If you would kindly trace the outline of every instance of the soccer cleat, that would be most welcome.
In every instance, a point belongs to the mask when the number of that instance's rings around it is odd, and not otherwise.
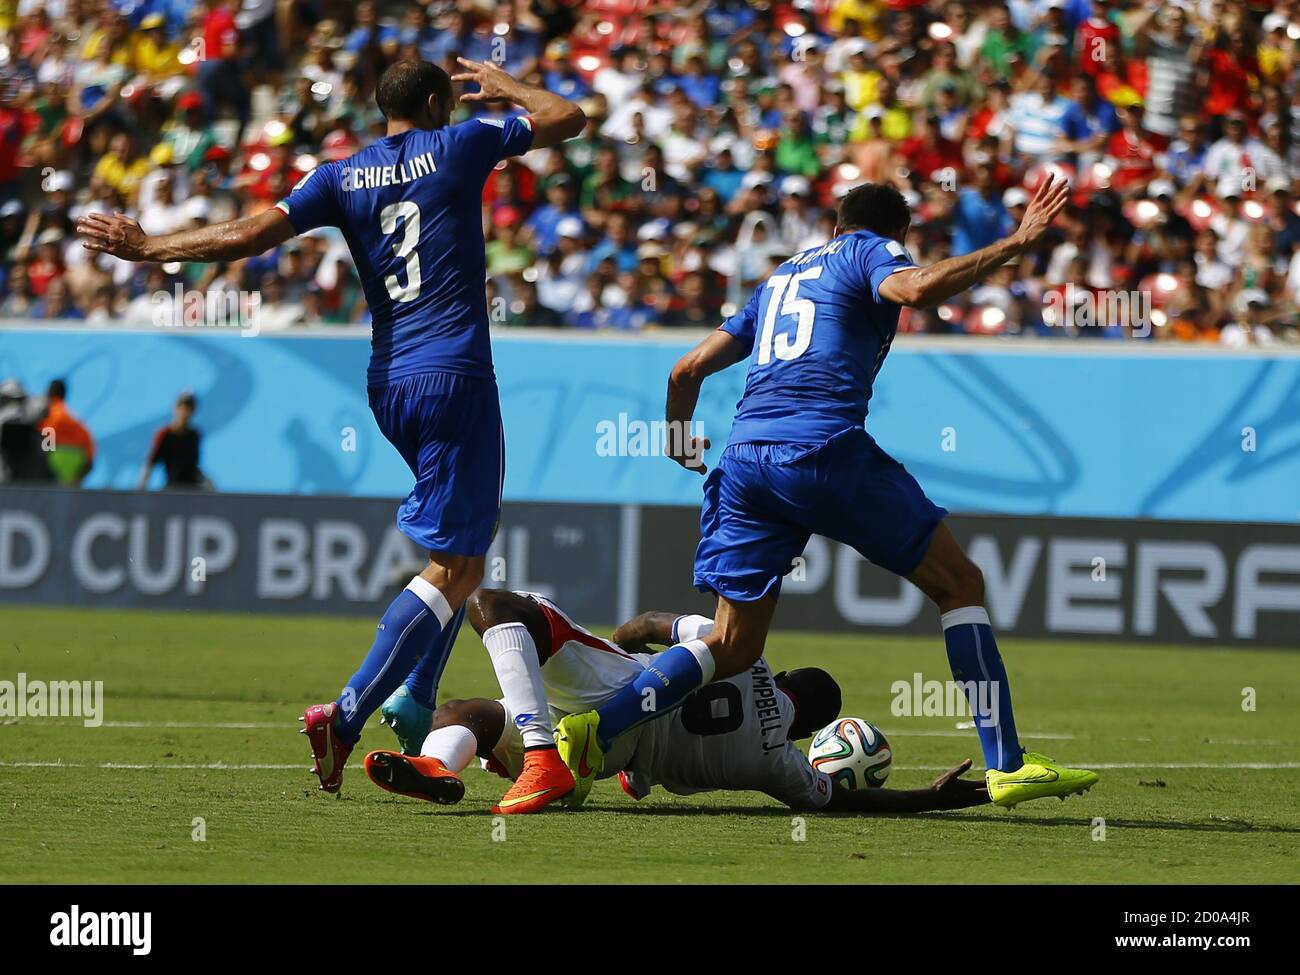
[[[559,756],[572,774],[575,784],[570,803],[571,808],[579,808],[585,801],[597,776],[603,767],[604,755],[596,733],[600,718],[598,712],[591,711],[566,715],[558,724],[555,737]]]
[[[513,781],[506,767],[493,755],[481,760],[481,766],[486,771],[509,781]]]
[[[410,756],[390,751],[378,750],[369,753],[364,760],[365,773],[374,783],[387,791],[408,797],[446,805],[458,803],[465,796],[464,782],[439,759],[425,756]]]
[[[618,781],[623,791],[634,800],[639,801],[643,799],[650,794],[648,790],[644,791],[637,785],[633,774],[625,770],[618,773]]]
[[[311,769],[320,779],[320,790],[333,794],[339,791],[346,762],[353,746],[342,741],[334,728],[337,703],[310,706],[299,720],[304,723],[300,733],[307,734],[315,762]]]
[[[409,756],[418,756],[431,727],[433,711],[416,700],[412,696],[404,683],[393,692],[380,708],[380,723],[390,727],[397,738],[401,752]]]
[[[1061,766],[1040,754],[1025,751],[1021,768],[1009,773],[993,769],[986,770],[986,783],[991,802],[1009,809],[1024,801],[1054,796],[1063,800],[1070,794],[1087,792],[1100,778],[1095,772]]]
[[[494,804],[490,811],[494,814],[528,814],[540,812],[550,804],[571,794],[575,787],[574,777],[559,757],[557,749],[544,748],[525,751],[523,757],[523,768],[518,778],[498,803]]]

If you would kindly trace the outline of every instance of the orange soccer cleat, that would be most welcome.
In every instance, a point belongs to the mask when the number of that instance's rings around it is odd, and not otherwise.
[[[465,790],[463,781],[439,759],[421,756],[408,756],[398,752],[379,750],[368,754],[364,761],[365,772],[374,783],[387,791],[412,798],[443,804],[455,804],[463,798]]]
[[[525,751],[523,769],[515,782],[499,802],[491,807],[492,814],[527,814],[539,812],[552,803],[567,796],[573,791],[575,783],[572,775],[553,747]]]

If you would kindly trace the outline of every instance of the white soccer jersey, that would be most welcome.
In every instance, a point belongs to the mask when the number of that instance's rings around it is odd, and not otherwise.
[[[747,673],[706,685],[689,696],[684,704],[670,715],[647,723],[613,743],[606,759],[605,775],[625,769],[629,787],[641,797],[656,784],[679,796],[717,790],[762,792],[795,808],[819,808],[829,803],[833,785],[827,775],[813,768],[805,755],[787,736],[795,715],[794,703],[776,687],[773,671],[762,657]],[[703,617],[682,617],[673,625],[677,642],[690,641],[708,633],[713,622]]]
[[[641,674],[653,654],[629,654],[612,642],[597,636],[575,622],[553,602],[540,594],[520,591],[516,594],[530,597],[544,609],[551,638],[551,652],[542,669],[543,682],[552,712],[561,715],[595,709],[603,704],[618,690]]]
[[[656,784],[679,796],[718,790],[761,791],[795,808],[818,808],[830,802],[831,782],[826,774],[813,769],[804,753],[787,738],[794,715],[794,703],[776,687],[770,666],[761,658],[748,673],[701,687],[674,713],[642,725],[617,738],[606,755],[602,778],[628,772],[628,786],[641,798]],[[551,654],[540,671],[553,716],[598,708],[646,668],[655,654],[631,654],[582,628],[548,598],[522,591],[545,609],[551,640]],[[507,703],[500,702],[506,713],[502,736],[493,753],[501,769],[512,779],[522,770],[523,742]],[[683,616],[674,621],[673,641],[680,644],[709,634],[713,621],[701,616]]]

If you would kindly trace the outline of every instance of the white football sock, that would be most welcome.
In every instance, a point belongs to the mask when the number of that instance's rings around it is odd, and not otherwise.
[[[470,729],[462,725],[448,725],[430,731],[421,749],[422,756],[439,759],[451,771],[458,773],[470,764],[477,752],[477,741]]]
[[[701,670],[701,686],[712,682],[716,673],[716,662],[706,643],[701,639],[694,639],[679,644],[691,653],[695,658]]]
[[[507,706],[522,736],[525,747],[554,744],[554,735],[545,688],[542,679],[536,646],[526,627],[520,623],[507,623],[492,627],[484,633],[482,639],[490,657]]]
[[[406,588],[419,598],[435,615],[438,620],[440,628],[446,628],[455,612],[451,607],[443,593],[421,576],[417,575],[408,584]]]

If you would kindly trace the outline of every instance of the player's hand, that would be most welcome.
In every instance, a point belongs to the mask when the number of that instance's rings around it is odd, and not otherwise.
[[[106,253],[124,260],[138,261],[147,259],[145,248],[148,237],[137,221],[119,212],[111,214],[91,213],[79,218],[76,224],[76,231],[86,238],[82,246],[89,251]]]
[[[1043,181],[1027,207],[1016,234],[1024,246],[1030,246],[1043,237],[1068,201],[1070,189],[1068,180],[1050,173]]]
[[[930,788],[940,800],[940,808],[955,809],[989,802],[987,788],[983,780],[967,780],[960,777],[972,767],[972,760],[966,759],[960,764],[941,775],[933,781]]]
[[[612,635],[611,640],[627,653],[642,653],[651,652],[646,639],[639,626],[640,616],[619,626]]]
[[[500,99],[513,100],[518,90],[518,82],[506,72],[494,64],[472,61],[458,56],[457,62],[468,70],[452,76],[451,80],[459,82],[475,82],[480,88],[475,92],[466,92],[459,97],[461,102],[483,101]]]
[[[669,434],[665,448],[665,452],[668,457],[686,469],[702,475],[706,474],[708,469],[703,460],[703,453],[711,447],[711,441],[706,437],[697,437],[693,436],[677,437]]]
[[[656,653],[656,648],[650,645],[647,641],[639,639],[627,639],[629,638],[618,639],[617,632],[611,640],[625,652],[629,654]]]

